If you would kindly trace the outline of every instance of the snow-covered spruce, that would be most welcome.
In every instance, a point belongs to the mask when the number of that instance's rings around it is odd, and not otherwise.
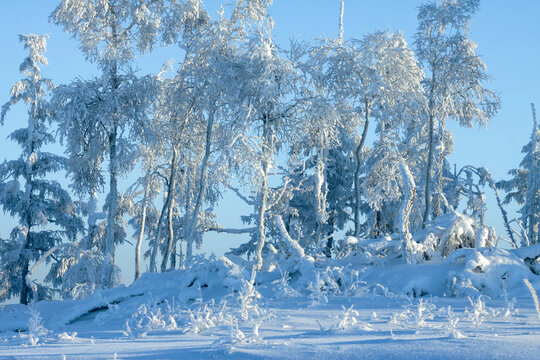
[[[18,159],[7,161],[0,165],[0,205],[4,211],[17,218],[19,225],[13,229],[9,239],[0,239],[0,301],[18,295],[21,303],[27,305],[30,301],[53,297],[48,288],[34,283],[29,273],[30,265],[50,249],[63,241],[73,241],[82,230],[83,226],[78,214],[78,206],[72,201],[68,192],[62,188],[58,182],[49,179],[51,173],[66,169],[66,158],[42,150],[45,145],[54,142],[54,137],[49,126],[51,119],[51,107],[46,98],[54,86],[51,80],[42,77],[40,66],[47,65],[47,60],[43,54],[46,50],[47,36],[29,35],[20,35],[20,40],[29,53],[20,66],[20,72],[26,76],[12,87],[10,100],[2,108],[0,124],[4,123],[8,111],[12,105],[23,102],[28,106],[27,126],[13,132],[9,137],[21,146],[22,151]],[[48,280],[55,281],[55,275],[52,270]]]

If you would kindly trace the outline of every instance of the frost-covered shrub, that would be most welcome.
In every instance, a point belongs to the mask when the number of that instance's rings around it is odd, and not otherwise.
[[[484,228],[478,228],[474,221],[471,217],[455,212],[451,212],[437,218],[424,229],[412,235],[408,252],[412,263],[421,263],[432,260],[438,260],[446,257],[456,249],[475,247],[477,238],[481,237],[486,245],[492,245],[493,232],[488,232],[488,237]],[[349,241],[338,241],[338,248],[343,254],[344,258],[354,259],[356,263],[363,265],[384,265],[390,262],[403,262],[402,241],[399,234],[392,234],[380,238],[355,240],[348,246]]]
[[[82,299],[92,294],[98,289],[103,287],[102,281],[105,261],[102,255],[96,253],[90,250],[86,250],[82,251],[76,248],[69,248],[62,257],[60,261],[54,265],[52,273],[54,272],[54,276],[61,281],[61,287],[64,298],[77,299]],[[111,280],[110,287],[116,287],[122,283],[121,271],[119,267],[115,265],[112,268]]]
[[[292,298],[300,296],[300,293],[292,287],[291,287],[289,283],[290,277],[288,272],[281,272],[281,275],[279,279],[273,281],[272,283],[274,286],[274,296],[277,298]]]
[[[223,301],[221,305],[217,306],[213,300],[209,303],[198,302],[198,306],[196,308],[187,310],[187,320],[182,329],[186,333],[198,334],[202,332],[223,324],[227,324],[229,319],[227,315],[230,314],[230,309],[228,306],[227,301]]]
[[[395,236],[387,236],[375,239],[363,239],[358,241],[357,250],[350,255],[354,256],[356,261],[357,262],[363,265],[381,265],[387,262],[401,257],[401,241],[397,235]]]
[[[298,283],[293,283],[297,291],[303,293],[307,293],[312,300],[313,305],[319,305],[328,303],[328,296],[362,296],[370,292],[370,290],[365,281],[360,280],[361,272],[363,271],[357,269],[351,265],[345,266],[328,266],[322,269],[318,268],[314,268],[313,279],[306,287],[300,287]]]
[[[338,266],[328,267],[323,271],[321,273],[322,280],[324,281],[326,292],[331,295],[348,296],[356,296],[363,295],[367,293],[366,283],[360,280],[360,271],[350,266]]]
[[[355,305],[351,305],[349,308],[345,308],[345,306],[342,306],[342,310],[341,315],[338,322],[335,324],[336,329],[341,330],[345,330],[352,326],[356,325],[358,323],[357,318],[359,315],[358,311],[354,310],[353,307]]]
[[[316,272],[314,281],[309,285],[307,289],[309,292],[309,296],[312,302],[311,306],[324,305],[328,303],[327,292],[325,286],[325,282],[322,280],[319,272]]]
[[[485,302],[481,295],[474,301],[469,297],[468,299],[472,307],[471,310],[467,309],[465,311],[468,316],[468,321],[469,319],[476,330],[486,319],[490,315],[486,307]]]
[[[212,297],[224,297],[233,292],[239,291],[243,285],[242,279],[246,277],[246,272],[243,267],[224,256],[217,258],[213,256],[206,258],[201,255],[192,258],[185,270],[181,271],[182,280],[180,284],[181,289],[179,296],[179,301],[194,301],[201,297],[205,298],[206,294]]]
[[[436,310],[436,306],[429,301],[424,301],[424,299],[419,299],[417,305],[411,309],[410,315],[411,314],[417,327],[424,327],[428,325],[425,321],[434,319],[434,310]]]
[[[404,310],[393,314],[389,323],[395,325],[405,322],[411,324],[418,329],[428,326],[427,320],[433,320],[435,316],[436,306],[432,303],[423,299],[419,299],[415,304],[411,303],[404,307]]]
[[[172,305],[167,301],[160,303],[153,302],[141,304],[126,322],[124,334],[129,337],[144,336],[147,331],[160,329],[167,330],[173,330],[178,327],[177,322],[179,320],[181,311],[179,307],[173,303]]]
[[[28,333],[30,344],[33,346],[37,345],[39,341],[43,339],[50,331],[43,326],[41,316],[37,309],[33,306],[29,306],[28,308],[30,312],[30,317],[28,323]]]
[[[259,307],[258,300],[262,297],[256,289],[254,285],[255,279],[255,269],[253,269],[250,280],[242,279],[243,285],[241,290],[237,295],[237,299],[239,306],[240,319],[245,323],[252,327],[252,336],[249,338],[251,342],[256,342],[262,340],[262,339],[259,333],[259,329],[263,321],[267,319],[271,314],[266,309]]]
[[[352,252],[357,251],[359,242],[358,239],[352,236],[349,236],[344,239],[339,239],[336,243],[335,247],[334,248],[335,257],[336,259],[340,259],[345,258],[351,254]]]
[[[466,337],[458,330],[457,325],[460,319],[455,315],[451,307],[452,306],[448,306],[447,311],[448,324],[446,325],[446,329],[450,338],[459,339]]]
[[[473,218],[454,211],[447,214],[442,215],[437,218],[425,229],[413,235],[413,238],[420,246],[417,252],[420,256],[421,262],[432,259],[445,258],[456,249],[465,248],[474,248],[479,233],[484,234],[484,228],[478,228]],[[491,244],[491,240],[486,238],[483,242],[487,245]]]
[[[447,294],[452,296],[469,297],[477,297],[482,294],[495,298],[501,297],[520,290],[523,286],[522,279],[527,278],[533,274],[522,260],[513,253],[504,249],[496,248],[483,248],[481,249],[459,249],[453,252],[444,262],[449,265],[459,265],[458,269],[449,272],[446,280]]]

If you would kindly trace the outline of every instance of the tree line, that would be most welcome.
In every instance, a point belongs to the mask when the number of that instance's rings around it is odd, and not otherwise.
[[[49,19],[76,40],[87,61],[96,65],[100,75],[57,85],[42,76],[47,37],[30,34],[19,37],[28,53],[19,70],[25,77],[13,86],[9,101],[2,107],[1,125],[12,105],[23,101],[28,107],[27,127],[14,131],[9,137],[23,149],[18,160],[4,161],[0,168],[0,203],[5,213],[19,220],[8,239],[0,239],[0,300],[19,295],[21,304],[56,295],[78,298],[99,289],[117,286],[121,280],[114,249],[127,238],[127,227],[134,228],[136,277],[140,276],[143,257],[147,258],[149,271],[162,272],[187,265],[208,231],[249,234],[249,241],[230,252],[253,260],[254,269],[262,271],[265,254],[283,250],[283,239],[292,239],[308,253],[335,256],[334,234],[341,231],[360,239],[398,233],[403,240],[404,262],[414,241],[410,235],[466,201],[463,211],[484,227],[484,187],[495,189],[511,243],[516,247],[540,243],[540,188],[539,184],[540,132],[533,107],[534,126],[530,143],[524,147],[525,158],[510,180],[496,183],[486,169],[468,166],[452,170],[447,160],[454,143],[446,122],[455,121],[465,127],[488,124],[500,107],[497,95],[486,87],[488,73],[469,36],[471,19],[479,7],[479,0],[429,1],[418,6],[418,26],[411,49],[400,32],[378,31],[357,39],[343,39],[343,1],[337,37],[291,43],[287,49],[278,46],[272,37],[273,21],[269,14],[270,0],[235,0],[212,17],[200,0],[61,0]],[[211,207],[218,204],[224,191],[232,191],[254,211],[241,217],[245,228],[223,229]],[[165,65],[160,73],[141,76],[135,70],[138,56],[151,52],[157,45],[181,48],[184,59]],[[31,279],[33,269],[45,260],[50,268],[43,284]],[[512,200],[523,206],[520,217],[512,221],[502,206]],[[70,180],[69,192],[49,177],[52,173],[66,170]],[[42,146],[58,140],[65,148],[64,156],[44,152]],[[117,179],[133,173],[140,177],[130,187],[120,190]],[[99,194],[106,195],[103,210],[97,207]],[[147,243],[149,251],[141,255],[143,241]],[[508,192],[504,199],[499,198],[499,188]],[[375,133],[373,144],[368,144],[369,133]]]

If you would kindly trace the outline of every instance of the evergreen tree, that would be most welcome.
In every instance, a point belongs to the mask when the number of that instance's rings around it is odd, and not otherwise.
[[[533,127],[529,143],[524,146],[522,150],[524,157],[520,164],[520,168],[510,170],[508,173],[514,177],[509,180],[497,182],[497,187],[505,190],[507,194],[504,199],[503,203],[507,204],[514,201],[523,207],[520,209],[522,225],[526,233],[521,235],[523,240],[522,245],[526,246],[540,243],[540,127],[538,123],[534,104],[531,104],[533,119]]]
[[[48,127],[50,123],[50,108],[46,97],[53,86],[50,80],[42,77],[40,66],[47,64],[47,60],[43,54],[46,50],[46,36],[29,35],[20,35],[20,40],[29,53],[19,68],[26,77],[15,84],[11,91],[11,99],[3,106],[0,121],[3,125],[8,110],[13,105],[22,101],[28,105],[28,113],[27,126],[14,131],[9,137],[21,146],[22,152],[18,160],[6,161],[0,166],[0,203],[4,211],[18,218],[19,226],[13,229],[10,240],[0,240],[0,300],[19,294],[21,304],[28,304],[32,298],[31,288],[36,288],[27,277],[31,262],[37,261],[43,254],[65,239],[73,241],[83,228],[82,223],[77,216],[77,207],[71,200],[69,195],[56,181],[45,179],[52,173],[65,169],[66,162],[65,158],[41,150],[46,145],[53,142],[54,138]]]

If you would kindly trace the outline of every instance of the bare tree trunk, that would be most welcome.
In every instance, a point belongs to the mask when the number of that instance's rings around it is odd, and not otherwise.
[[[434,117],[430,112],[429,121],[429,134],[428,157],[428,161],[426,171],[426,176],[424,193],[425,207],[423,217],[423,227],[424,229],[428,221],[431,210],[431,194],[430,190],[431,180],[431,175],[433,164],[434,150],[433,142],[434,144],[434,129]]]
[[[107,216],[107,222],[105,238],[104,251],[103,251],[105,259],[104,267],[102,275],[102,288],[109,288],[114,286],[114,265],[116,234],[116,214],[118,206],[118,193],[117,182],[118,178],[117,149],[118,123],[118,109],[114,109],[112,115],[112,125],[108,135],[109,149],[109,193],[106,200]],[[111,89],[115,93],[119,85],[118,72],[117,64],[115,62],[111,68]],[[116,29],[113,25],[112,32],[114,37],[116,37]]]
[[[163,206],[161,210],[157,225],[157,228],[153,243],[153,246],[151,251],[149,267],[151,272],[157,272],[157,264],[156,266],[157,258],[157,251],[158,251],[162,225],[163,221],[168,204],[168,198],[166,198],[164,202]]]
[[[147,212],[148,200],[150,189],[151,178],[152,166],[151,166],[146,175],[145,184],[145,189],[142,207],[141,221],[141,225],[139,231],[139,233],[136,245],[135,258],[135,281],[139,278],[141,274],[140,266],[141,252],[142,240],[143,240],[146,222],[146,216]]]
[[[444,122],[440,122],[439,127],[438,147],[439,151],[437,155],[436,179],[436,185],[435,192],[433,195],[432,215],[434,219],[435,218],[443,214],[442,208],[443,187],[442,181],[443,181],[444,154]]]
[[[498,206],[501,212],[506,230],[515,248],[519,247],[518,246],[515,238],[513,232],[510,227],[508,218],[507,213],[503,206],[502,202],[500,198],[500,195],[498,190],[494,184],[492,184],[492,180],[490,180],[490,184],[492,188],[495,192],[497,203]]]
[[[166,246],[161,265],[161,272],[165,272],[167,268],[167,264],[170,254],[171,254],[174,241],[173,216],[174,201],[177,173],[177,162],[178,150],[176,146],[173,146],[173,152],[172,163],[167,199],[167,219],[169,236],[168,237],[167,246]]]
[[[118,204],[118,196],[117,181],[118,175],[116,154],[117,156],[117,127],[115,123],[109,135],[109,181],[110,185],[109,192],[107,196],[107,222],[104,249],[105,262],[102,275],[102,288],[108,288],[114,286],[114,252],[116,236],[115,220]]]
[[[267,208],[268,194],[268,179],[270,159],[268,159],[272,156],[273,150],[272,134],[268,118],[265,118],[262,140],[262,153],[261,168],[262,172],[260,189],[258,199],[258,210],[257,229],[258,241],[256,247],[256,264],[254,268],[257,272],[262,269],[263,263],[262,253],[265,245],[265,225]]]
[[[193,245],[193,235],[198,223],[199,215],[207,185],[207,171],[209,159],[211,151],[214,121],[215,120],[216,105],[212,97],[209,104],[209,114],[206,132],[205,151],[203,159],[201,164],[199,184],[197,195],[193,212],[190,216],[190,221],[187,228],[187,234],[186,238],[187,242],[186,257],[187,262],[192,257]]]
[[[187,238],[188,228],[191,221],[190,214],[191,216],[191,198],[192,194],[191,187],[191,174],[193,170],[188,166],[186,169],[186,176],[185,209],[184,236],[181,240],[180,249],[180,267],[183,268],[182,246],[184,239],[186,243],[186,260],[188,260],[188,251],[191,257],[192,252],[192,246]]]
[[[366,140],[367,136],[368,129],[370,117],[370,109],[371,103],[366,100],[365,103],[365,122],[363,131],[360,142],[357,147],[355,152],[355,156],[356,166],[354,174],[354,191],[355,195],[354,214],[354,236],[357,237],[360,235],[360,206],[361,194],[360,183],[361,157],[361,152]]]
[[[30,302],[30,298],[31,290],[26,280],[29,270],[29,264],[30,262],[29,255],[32,245],[32,229],[33,221],[32,217],[33,195],[33,172],[31,159],[34,155],[35,148],[34,137],[34,119],[29,117],[28,122],[27,139],[28,143],[27,147],[28,157],[26,160],[24,175],[25,181],[25,190],[26,212],[23,218],[23,225],[26,229],[26,234],[24,234],[24,242],[22,250],[19,256],[19,261],[21,269],[21,282],[20,303],[26,305]],[[37,110],[37,106],[34,102],[32,112],[35,114]]]
[[[315,194],[317,201],[316,226],[317,224],[316,235],[316,239],[318,245],[320,243],[324,235],[324,229],[327,217],[326,208],[327,185],[326,181],[325,172],[325,150],[319,148],[317,155],[317,162],[316,183]]]
[[[26,305],[30,302],[30,298],[31,290],[28,284],[26,279],[29,272],[29,260],[28,256],[29,248],[29,243],[31,240],[31,234],[29,231],[25,238],[25,243],[22,251],[20,256],[21,272],[21,285],[20,300],[20,304]]]
[[[405,263],[410,263],[414,262],[412,255],[413,246],[412,243],[412,236],[410,232],[410,217],[413,206],[416,193],[415,185],[413,177],[407,165],[405,164],[400,164],[400,169],[403,181],[405,196],[400,209],[400,233],[402,240],[402,256]]]

